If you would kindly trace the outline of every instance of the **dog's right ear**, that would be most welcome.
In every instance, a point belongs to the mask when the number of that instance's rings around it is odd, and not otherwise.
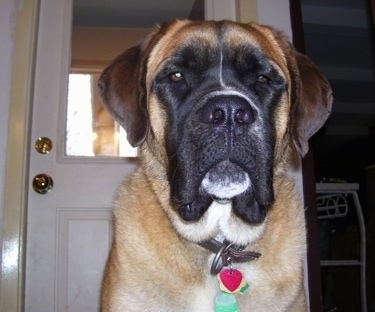
[[[294,108],[294,121],[293,138],[296,148],[302,157],[307,153],[309,148],[308,141],[312,135],[320,129],[326,121],[331,113],[333,100],[331,87],[327,79],[320,73],[318,69],[308,57],[294,50],[295,59],[297,63],[300,83],[299,92],[296,101],[298,103]]]
[[[98,84],[99,92],[103,105],[117,122],[126,130],[129,143],[134,147],[139,146],[146,138],[149,128],[149,118],[147,108],[147,94],[145,78],[146,78],[147,64],[148,57],[154,46],[164,34],[163,29],[167,26],[155,28],[140,44],[127,50],[119,56],[104,70],[99,79]]]

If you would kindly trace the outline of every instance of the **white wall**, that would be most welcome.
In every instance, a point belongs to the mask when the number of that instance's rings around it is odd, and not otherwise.
[[[1,0],[0,21],[0,43],[1,41],[0,50],[0,151],[2,151],[0,154],[0,243],[2,240],[2,227],[4,199],[5,173],[6,166],[7,144],[9,108],[10,102],[11,72],[12,74],[12,60],[14,41],[14,30],[16,22],[18,8],[21,4],[22,0],[6,0],[8,1]],[[2,247],[0,245],[0,256],[1,256]],[[2,258],[0,257],[0,264]]]
[[[257,2],[258,10],[258,22],[262,24],[266,24],[284,32],[284,33],[291,41],[292,35],[291,22],[289,8],[289,0],[263,0]]]

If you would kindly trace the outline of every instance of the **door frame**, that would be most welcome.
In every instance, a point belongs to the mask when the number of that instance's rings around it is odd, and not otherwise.
[[[40,0],[23,1],[17,17],[14,39],[14,49],[10,97],[7,154],[7,166],[5,174],[4,202],[3,213],[2,252],[1,274],[0,311],[23,311],[23,298],[25,258],[25,233],[28,184],[30,133],[34,75]]]

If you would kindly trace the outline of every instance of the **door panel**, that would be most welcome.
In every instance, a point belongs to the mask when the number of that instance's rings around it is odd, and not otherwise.
[[[57,270],[57,305],[61,311],[97,311],[100,291],[100,282],[105,264],[106,256],[110,247],[112,235],[111,213],[108,209],[62,208],[58,208],[57,218],[58,234],[56,245],[57,261],[58,265]],[[88,279],[91,283],[83,284]]]

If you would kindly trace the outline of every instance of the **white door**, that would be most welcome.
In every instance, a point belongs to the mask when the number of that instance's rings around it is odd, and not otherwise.
[[[53,179],[53,188],[47,194],[39,194],[31,188],[28,195],[25,306],[25,311],[98,311],[99,301],[100,282],[111,239],[111,202],[117,186],[136,166],[135,162],[121,158],[74,157],[65,155],[65,133],[67,82],[70,60],[70,41],[72,0],[64,1],[42,0],[39,27],[33,112],[32,131],[32,140],[30,148],[30,166],[29,179],[31,184],[37,174],[46,174]],[[54,143],[51,151],[46,154],[40,154],[33,145],[39,137],[47,137]]]
[[[45,194],[38,194],[31,186],[28,196],[25,287],[25,312],[62,311],[99,311],[99,297],[101,277],[112,239],[112,219],[111,204],[117,187],[136,167],[136,160],[128,158],[115,158],[66,156],[66,145],[67,93],[70,58],[70,45],[72,10],[72,0],[41,0],[36,57],[36,73],[33,98],[31,141],[30,146],[29,181],[31,185],[36,176],[44,174],[53,180],[53,185],[50,191]],[[235,1],[207,1],[205,10],[214,19],[218,13],[221,18],[235,18]],[[41,154],[34,147],[34,142],[43,137],[48,137],[54,146],[48,154]],[[145,34],[140,31],[139,38]]]

